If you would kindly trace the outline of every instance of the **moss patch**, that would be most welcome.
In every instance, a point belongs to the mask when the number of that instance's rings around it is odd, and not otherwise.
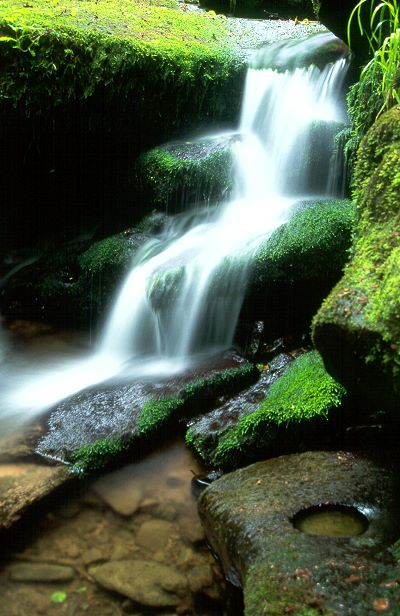
[[[278,228],[260,248],[255,257],[255,275],[258,283],[263,285],[271,281],[275,282],[313,279],[339,273],[347,260],[347,252],[351,244],[351,240],[355,219],[355,207],[350,200],[325,200],[323,201],[301,202],[294,207],[289,222]]]
[[[0,8],[1,49],[4,63],[0,96],[16,104],[21,102],[28,107],[39,100],[47,105],[59,104],[70,98],[91,96],[98,87],[112,85],[112,95],[128,98],[130,92],[140,86],[135,95],[140,95],[144,86],[137,81],[131,82],[129,71],[134,67],[151,71],[150,78],[167,82],[171,77],[180,84],[196,77],[200,71],[206,80],[213,81],[219,78],[218,64],[225,76],[231,61],[227,48],[227,33],[222,20],[216,16],[178,11],[176,2],[169,2],[169,8],[145,2],[131,2],[127,0],[88,0],[84,2],[37,0],[32,4],[22,3],[17,7],[14,1],[4,0]]]
[[[225,468],[235,468],[246,459],[254,459],[256,451],[265,456],[272,452],[277,453],[273,448],[277,447],[285,448],[285,431],[290,434],[290,430],[300,433],[300,428],[308,425],[311,434],[312,423],[317,420],[327,421],[331,410],[340,406],[346,391],[326,372],[321,357],[315,350],[299,357],[271,387],[265,400],[255,412],[241,418],[237,425],[222,432],[210,460],[213,466]],[[186,438],[187,443],[196,446],[196,442],[189,428]],[[278,435],[283,439],[277,446]],[[197,452],[201,453],[201,443]]]

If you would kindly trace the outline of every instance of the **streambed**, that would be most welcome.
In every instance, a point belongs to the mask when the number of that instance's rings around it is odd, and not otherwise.
[[[174,440],[139,463],[131,464],[98,477],[65,484],[48,495],[44,501],[27,510],[19,523],[2,534],[2,565],[0,575],[0,616],[19,616],[47,614],[113,616],[125,614],[195,614],[202,615],[233,613],[235,608],[227,608],[226,586],[219,568],[208,549],[197,512],[196,498],[192,491],[192,477],[203,469],[180,439]],[[28,322],[17,322],[10,329],[7,369],[11,375],[11,367],[38,366],[48,363],[49,356],[70,360],[88,344],[84,336],[66,332],[56,333],[47,327]],[[12,447],[13,440],[18,443],[18,434],[11,434],[11,425],[17,426],[23,415],[12,416],[12,408],[4,413],[0,446],[0,485],[1,499],[10,488],[17,496],[24,481],[37,476],[50,485],[51,473],[65,467],[54,466],[31,454],[28,447]],[[36,437],[42,429],[40,415],[35,415],[21,430]]]
[[[28,513],[22,532],[13,539],[9,557],[4,563],[0,575],[0,615],[19,616],[47,614],[113,616],[125,614],[196,614],[201,615],[224,614],[225,587],[223,578],[205,543],[204,533],[197,514],[196,500],[191,491],[192,474],[202,470],[182,442],[176,441],[137,464],[131,464],[107,474],[85,486],[80,484],[80,494],[69,489],[39,515]]]

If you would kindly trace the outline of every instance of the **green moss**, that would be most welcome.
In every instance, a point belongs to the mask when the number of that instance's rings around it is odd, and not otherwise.
[[[154,274],[149,281],[147,291],[147,297],[154,310],[158,310],[167,309],[170,304],[174,299],[179,291],[181,281],[185,274],[185,268],[181,266],[163,272]]]
[[[128,449],[128,443],[120,438],[106,438],[80,448],[71,454],[70,459],[71,464],[70,469],[71,473],[76,474],[83,474],[88,471],[93,471],[101,469],[112,463],[113,461]]]
[[[351,240],[355,219],[355,207],[350,200],[326,200],[328,201],[306,202],[300,203],[295,206],[288,223],[279,227],[261,247],[255,258],[255,276],[260,285],[272,281],[305,280],[320,277],[324,277],[340,272],[347,259],[347,252],[351,244]]]
[[[153,149],[141,156],[137,163],[136,176],[145,200],[152,207],[162,206],[174,211],[183,209],[186,204],[193,205],[198,202],[204,204],[211,202],[220,201],[231,186],[232,180],[231,174],[232,158],[228,142],[215,139],[203,139],[197,141],[164,145]]]
[[[330,323],[347,332],[357,354],[364,361],[375,364],[378,371],[382,370],[390,377],[393,390],[399,392],[400,380],[400,308],[399,297],[400,285],[399,262],[400,252],[400,207],[400,109],[398,105],[383,115],[365,137],[360,146],[355,170],[353,195],[358,209],[358,220],[351,260],[345,269],[344,276],[323,304],[313,323],[314,338],[318,347],[325,344],[319,336],[325,326]]]
[[[111,237],[106,238],[95,243],[79,257],[79,264],[84,274],[99,274],[108,268],[124,268],[128,265],[137,246],[135,242],[130,239],[129,232],[125,232]]]
[[[152,445],[163,432],[168,427],[178,422],[179,417],[188,417],[196,414],[200,404],[203,409],[208,409],[214,402],[216,397],[231,391],[236,391],[244,387],[250,381],[255,379],[254,366],[248,364],[238,368],[225,370],[210,377],[196,380],[186,385],[176,397],[165,397],[148,400],[143,406],[135,423],[132,427],[132,433],[123,437],[103,439],[82,447],[72,453],[69,458],[71,465],[70,469],[72,473],[83,474],[104,468],[114,463],[123,455],[138,448],[143,450]]]
[[[266,453],[275,440],[279,429],[285,429],[292,428],[303,423],[318,419],[327,420],[330,411],[334,408],[339,407],[345,394],[344,388],[339,384],[326,372],[321,357],[315,350],[299,357],[271,387],[265,400],[256,411],[243,417],[235,427],[229,429],[222,434],[212,457],[213,465],[231,468],[236,466],[238,459],[238,453],[242,456],[259,449]]]
[[[363,74],[361,79],[350,87],[347,96],[347,109],[351,124],[350,130],[346,130],[344,137],[344,151],[351,180],[356,159],[356,154],[361,141],[368,130],[373,124],[380,109],[383,103],[383,98],[380,90],[380,86],[382,75],[378,66],[371,65]]]
[[[6,69],[2,83],[2,97],[11,98],[16,102],[21,99],[24,92],[30,101],[38,88],[33,84],[33,92],[29,93],[25,87],[35,74],[42,77],[55,94],[60,87],[66,95],[80,94],[87,98],[101,82],[108,83],[115,81],[114,74],[141,62],[147,56],[149,61],[159,60],[162,64],[160,68],[164,79],[173,74],[178,80],[183,72],[187,76],[194,76],[196,60],[200,58],[226,61],[227,34],[222,20],[216,17],[183,12],[142,2],[102,0],[89,0],[85,2],[38,0],[32,5],[22,3],[17,8],[14,1],[4,0],[0,8],[0,28],[5,38],[0,42],[5,59],[31,69],[31,74],[19,74],[19,91],[14,92],[10,89],[13,81]],[[121,82],[119,90],[126,90],[129,84]],[[208,79],[213,80],[216,76],[209,73]]]
[[[293,575],[293,569],[286,575],[281,573],[278,577],[270,567],[257,563],[248,569],[244,587],[244,598],[245,608],[244,612],[246,616],[262,616],[266,614],[270,616],[282,616],[287,613],[297,616],[335,616],[332,611],[322,606],[323,602],[320,598],[313,596],[313,588],[306,571],[304,575]],[[289,550],[280,558],[289,563],[291,558]],[[312,607],[317,602],[318,607]]]
[[[181,395],[188,404],[192,403],[201,396],[208,395],[206,397],[217,398],[223,395],[231,395],[239,391],[257,380],[259,373],[253,364],[248,363],[238,368],[227,369],[212,376],[198,379],[190,383],[183,388]]]
[[[143,408],[138,423],[138,429],[140,434],[145,436],[150,434],[152,432],[159,429],[167,423],[180,408],[184,405],[184,401],[180,398],[159,398],[161,399],[152,400],[146,403]]]

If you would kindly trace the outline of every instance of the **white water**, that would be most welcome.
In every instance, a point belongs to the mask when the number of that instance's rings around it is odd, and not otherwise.
[[[85,387],[119,374],[139,376],[174,374],[187,367],[196,355],[228,348],[232,342],[246,286],[247,265],[251,256],[263,240],[287,219],[291,204],[305,195],[299,194],[299,187],[304,185],[304,163],[309,153],[311,129],[315,122],[343,122],[343,107],[337,99],[346,63],[342,58],[321,70],[317,67],[299,68],[280,73],[269,69],[248,69],[240,128],[241,138],[235,140],[236,174],[236,196],[207,220],[199,214],[187,231],[182,224],[172,227],[159,238],[152,240],[140,251],[116,301],[95,354],[79,361],[67,362],[45,370],[40,365],[35,375],[31,369],[15,371],[8,367],[7,375],[9,387],[2,394],[1,406],[25,417],[50,406],[59,400]],[[326,167],[331,151],[326,151],[325,158]]]

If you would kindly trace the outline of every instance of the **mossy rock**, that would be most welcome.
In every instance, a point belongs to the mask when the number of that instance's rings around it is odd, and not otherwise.
[[[397,616],[400,597],[400,589],[397,581],[399,569],[395,554],[397,543],[390,547],[398,538],[398,484],[395,469],[367,458],[342,451],[317,451],[283,456],[259,462],[225,475],[206,488],[199,498],[199,510],[209,544],[220,560],[225,575],[234,585],[243,587],[245,616],[283,616],[290,614],[297,616],[332,616],[342,614],[369,616],[379,611],[380,606],[392,616]],[[339,504],[362,511],[369,521],[363,533],[352,536],[315,535],[300,531],[292,522],[298,513],[326,504]]]
[[[186,442],[195,448],[200,455],[207,456],[206,461],[214,467],[226,469],[231,469],[255,460],[303,447],[305,442],[310,447],[321,447],[323,431],[327,434],[331,426],[328,420],[333,418],[333,410],[341,405],[345,395],[345,389],[326,372],[321,357],[315,350],[297,358],[294,362],[271,386],[264,401],[255,411],[241,417],[236,425],[220,432],[215,439],[213,450],[205,449],[194,424],[186,433]]]
[[[162,442],[170,431],[179,431],[182,423],[200,412],[217,405],[220,397],[233,395],[258,379],[258,372],[254,366],[235,354],[228,354],[222,357],[210,358],[208,366],[199,366],[175,377],[171,380],[160,378],[158,382],[131,379],[127,382],[108,382],[88,388],[59,403],[49,413],[47,434],[39,441],[36,451],[41,455],[69,463],[73,472],[80,473],[94,471],[119,462],[127,456],[137,459]]]
[[[294,205],[288,222],[277,229],[271,235],[260,247],[255,256],[255,283],[263,286],[276,282],[304,280],[339,275],[347,261],[355,220],[355,206],[350,200],[319,200],[300,202]]]
[[[369,408],[391,411],[397,419],[400,393],[400,235],[400,107],[396,106],[380,117],[361,142],[355,169],[353,198],[357,205],[358,216],[352,257],[345,270],[343,277],[323,303],[313,322],[313,337],[315,345],[323,356],[328,370],[350,390],[357,394]]]
[[[6,240],[11,246],[29,240],[30,236],[42,237],[61,227],[66,234],[98,225],[103,236],[135,223],[149,211],[136,195],[132,168],[137,155],[161,141],[166,141],[203,126],[223,122],[235,123],[239,112],[241,91],[245,70],[244,59],[239,59],[234,38],[230,36],[224,18],[202,12],[185,11],[175,0],[168,0],[167,4],[150,1],[89,0],[77,3],[70,0],[42,0],[17,6],[13,0],[6,0],[0,4],[0,53],[2,69],[0,88],[0,122],[2,126],[0,164],[0,177],[6,201],[14,204],[12,216],[3,207],[0,218]]]
[[[136,180],[141,192],[141,199],[148,204],[149,208],[156,207],[171,213],[183,211],[189,206],[196,207],[213,205],[227,199],[232,187],[232,175],[231,171],[233,162],[231,148],[232,138],[221,137],[167,144],[156,148],[142,155],[137,162],[136,171]]]

